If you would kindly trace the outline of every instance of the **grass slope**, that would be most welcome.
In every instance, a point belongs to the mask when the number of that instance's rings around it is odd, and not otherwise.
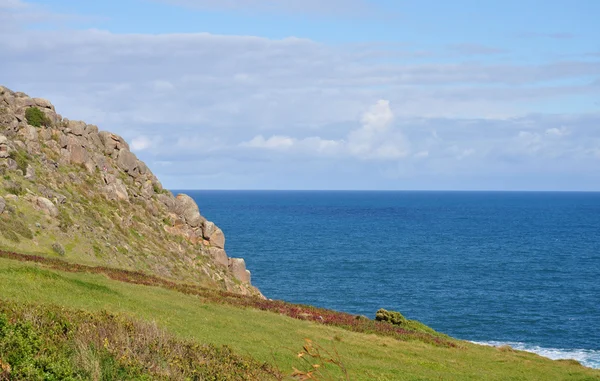
[[[252,357],[257,363],[270,362],[286,374],[291,374],[294,367],[299,368],[307,364],[298,355],[308,337],[314,344],[330,351],[334,358],[336,350],[352,380],[535,380],[600,380],[600,372],[566,361],[552,361],[530,353],[502,350],[456,341],[457,347],[447,347],[413,340],[405,341],[391,337],[355,332],[314,322],[295,319],[270,312],[203,301],[199,296],[186,294],[161,287],[139,285],[116,281],[99,274],[61,272],[36,264],[0,259],[0,298],[17,302],[59,306],[96,313],[107,311],[154,322],[182,340],[191,340],[197,344],[229,345],[238,355]],[[341,376],[339,371],[333,378]]]

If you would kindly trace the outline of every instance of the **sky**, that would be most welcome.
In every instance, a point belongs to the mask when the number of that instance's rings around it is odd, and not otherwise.
[[[0,0],[0,85],[50,100],[65,118],[84,121],[123,136],[139,158],[145,162],[168,189],[465,190],[559,190],[600,191],[600,28],[598,22],[600,0],[487,0],[118,0],[89,1],[73,0]]]

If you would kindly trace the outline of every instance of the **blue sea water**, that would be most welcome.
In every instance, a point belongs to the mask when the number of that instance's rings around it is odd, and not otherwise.
[[[553,358],[574,358],[591,367],[600,367],[600,193],[504,192],[395,192],[307,191],[185,191],[197,201],[202,214],[223,228],[228,256],[245,258],[253,283],[269,298],[314,305],[373,317],[376,309],[383,308],[401,311],[406,317],[419,320],[440,331],[461,339],[493,345],[508,343],[517,348],[532,351]]]

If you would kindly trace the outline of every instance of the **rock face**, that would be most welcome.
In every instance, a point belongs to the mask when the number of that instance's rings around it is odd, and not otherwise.
[[[8,174],[0,189],[8,192],[0,195],[0,214],[5,213],[8,193],[26,195],[22,197],[10,195],[16,201],[30,203],[53,223],[61,227],[61,234],[68,234],[69,229],[78,229],[82,237],[93,236],[95,254],[110,250],[122,256],[112,259],[119,263],[135,264],[135,253],[140,252],[140,258],[154,257],[155,262],[148,264],[162,275],[182,273],[189,274],[195,268],[199,275],[208,276],[219,284],[225,283],[229,291],[260,295],[259,291],[250,285],[250,274],[243,259],[228,258],[225,249],[225,237],[222,230],[202,216],[197,204],[190,196],[183,194],[174,195],[163,189],[159,180],[143,162],[139,160],[122,137],[82,121],[69,120],[56,113],[55,107],[47,99],[31,97],[0,86],[0,175]],[[50,121],[49,126],[35,127],[28,124],[24,111],[31,107],[38,107]],[[157,250],[148,247],[149,239],[167,234],[167,238],[151,242],[167,251],[164,257],[154,254]],[[113,238],[116,231],[133,236],[136,240],[126,243]],[[91,208],[96,211],[83,219]],[[140,233],[139,229],[145,229],[145,235]],[[94,209],[97,203],[104,204]]]

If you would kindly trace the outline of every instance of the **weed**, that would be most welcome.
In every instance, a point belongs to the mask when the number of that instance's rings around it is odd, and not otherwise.
[[[309,339],[305,339],[305,344],[297,356],[302,362],[302,370],[295,368],[292,377],[296,379],[304,381],[309,380],[315,380],[313,381],[340,379],[340,377],[335,375],[336,371],[342,375],[341,379],[348,381],[350,380],[348,372],[335,347],[330,351]],[[330,369],[333,364],[334,369]]]

